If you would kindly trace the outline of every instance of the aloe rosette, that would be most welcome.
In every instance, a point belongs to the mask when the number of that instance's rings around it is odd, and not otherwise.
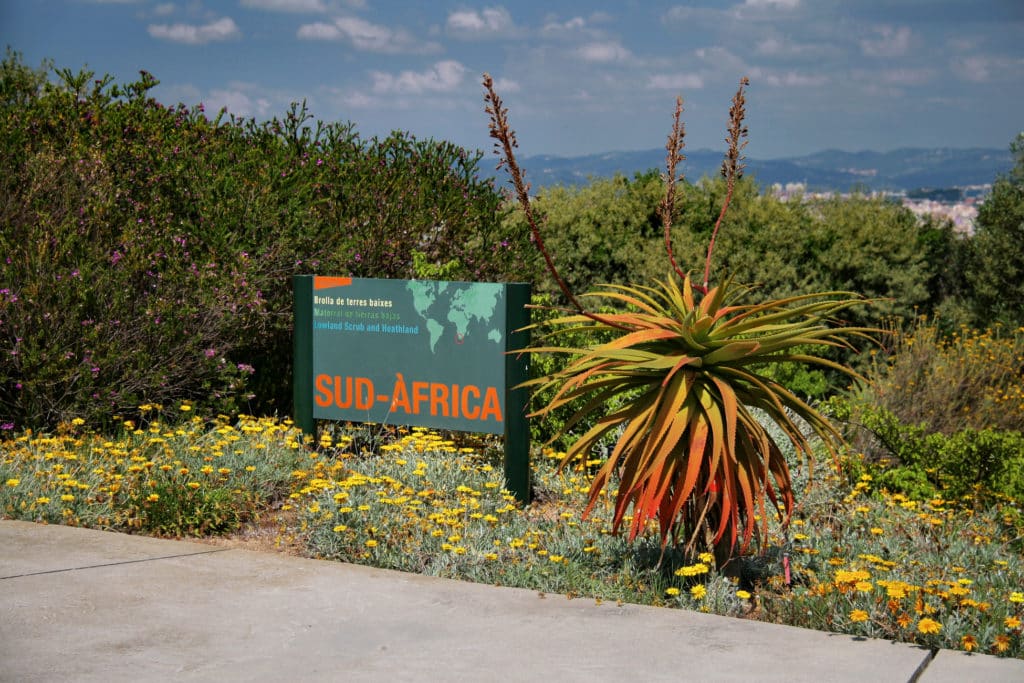
[[[751,304],[741,303],[750,290],[727,281],[709,289],[713,249],[743,165],[746,78],[742,78],[729,110],[728,145],[722,169],[727,191],[707,249],[702,284],[695,285],[676,263],[671,242],[678,165],[683,159],[682,99],[678,97],[666,149],[666,193],[660,208],[667,257],[672,270],[667,279],[652,286],[609,285],[578,298],[571,292],[546,248],[522,172],[515,159],[516,138],[490,75],[483,75],[491,134],[537,245],[555,282],[577,313],[550,320],[546,344],[526,351],[570,356],[561,369],[523,384],[538,395],[554,395],[547,405],[530,416],[539,418],[563,406],[581,405],[553,439],[564,436],[584,420],[593,425],[568,450],[561,466],[588,455],[610,432],[617,432],[614,448],[593,479],[584,516],[589,514],[616,477],[619,484],[614,504],[613,533],[629,519],[631,540],[644,531],[651,520],[659,521],[662,545],[686,532],[685,548],[691,550],[703,539],[714,546],[719,564],[747,548],[759,529],[762,544],[767,540],[768,504],[788,522],[795,504],[789,468],[778,444],[752,411],[760,410],[779,427],[802,460],[812,461],[811,440],[816,437],[834,457],[843,437],[817,410],[763,372],[765,367],[781,362],[825,366],[857,378],[850,368],[801,350],[810,347],[849,346],[852,338],[870,339],[875,330],[834,325],[843,310],[868,301],[852,292],[820,292]],[[588,296],[616,304],[619,312],[594,314],[580,302]],[[567,342],[588,331],[605,340],[580,349]]]
[[[663,545],[681,532],[688,534],[687,547],[692,548],[705,530],[715,548],[746,549],[758,529],[757,519],[767,526],[769,504],[788,521],[795,503],[789,469],[778,444],[751,411],[758,408],[779,426],[801,457],[810,463],[814,435],[833,453],[843,438],[822,413],[759,370],[772,363],[792,362],[826,366],[856,377],[852,370],[822,357],[797,351],[812,346],[848,346],[851,337],[867,337],[868,329],[834,326],[833,319],[847,307],[865,303],[863,298],[847,292],[824,292],[752,304],[736,303],[749,289],[727,281],[703,295],[689,280],[672,276],[652,287],[608,285],[587,295],[618,302],[625,313],[567,315],[545,323],[554,328],[532,352],[571,355],[561,370],[526,383],[539,393],[554,389],[554,397],[533,415],[541,416],[566,404],[581,404],[562,429],[563,434],[590,416],[595,425],[575,441],[564,457],[563,466],[580,456],[586,458],[609,432],[619,431],[613,450],[593,479],[584,516],[588,516],[604,490],[618,478],[612,530],[618,533],[631,510],[630,539],[643,532],[649,521],[658,520]],[[559,335],[580,330],[616,334],[613,340],[584,348],[557,346]]]

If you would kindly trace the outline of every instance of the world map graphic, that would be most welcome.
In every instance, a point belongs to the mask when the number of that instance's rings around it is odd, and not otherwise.
[[[481,334],[488,340],[499,346],[504,340],[499,324],[494,321],[495,312],[499,310],[499,302],[503,294],[503,285],[495,283],[472,283],[412,280],[407,283],[407,290],[411,293],[413,308],[423,320],[431,353],[435,353],[442,339],[450,340],[453,344],[461,344],[470,338]]]

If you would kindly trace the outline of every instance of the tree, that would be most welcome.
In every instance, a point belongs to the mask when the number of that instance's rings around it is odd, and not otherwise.
[[[1010,146],[1016,160],[1015,166],[1008,174],[997,179],[990,195],[979,209],[976,232],[972,240],[967,278],[972,290],[973,307],[978,323],[985,326],[1000,322],[1013,327],[1024,324],[1024,235],[1024,133],[1020,133]]]

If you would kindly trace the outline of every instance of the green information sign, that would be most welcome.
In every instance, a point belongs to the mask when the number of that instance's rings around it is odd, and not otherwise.
[[[509,449],[528,449],[528,429],[525,421],[526,401],[525,391],[511,389],[527,378],[525,354],[510,353],[526,348],[529,334],[520,329],[528,324],[529,285],[489,283],[310,276],[295,277],[295,414],[299,426],[311,433],[316,419],[422,426],[432,428],[504,435],[506,439],[506,477],[512,474],[526,482],[508,482],[519,497],[528,496],[528,472],[508,472],[511,461],[521,459]]]

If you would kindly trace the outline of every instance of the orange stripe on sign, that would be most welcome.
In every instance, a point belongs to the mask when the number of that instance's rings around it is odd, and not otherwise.
[[[313,288],[316,290],[335,287],[348,286],[352,284],[352,277],[332,277],[314,276]]]

